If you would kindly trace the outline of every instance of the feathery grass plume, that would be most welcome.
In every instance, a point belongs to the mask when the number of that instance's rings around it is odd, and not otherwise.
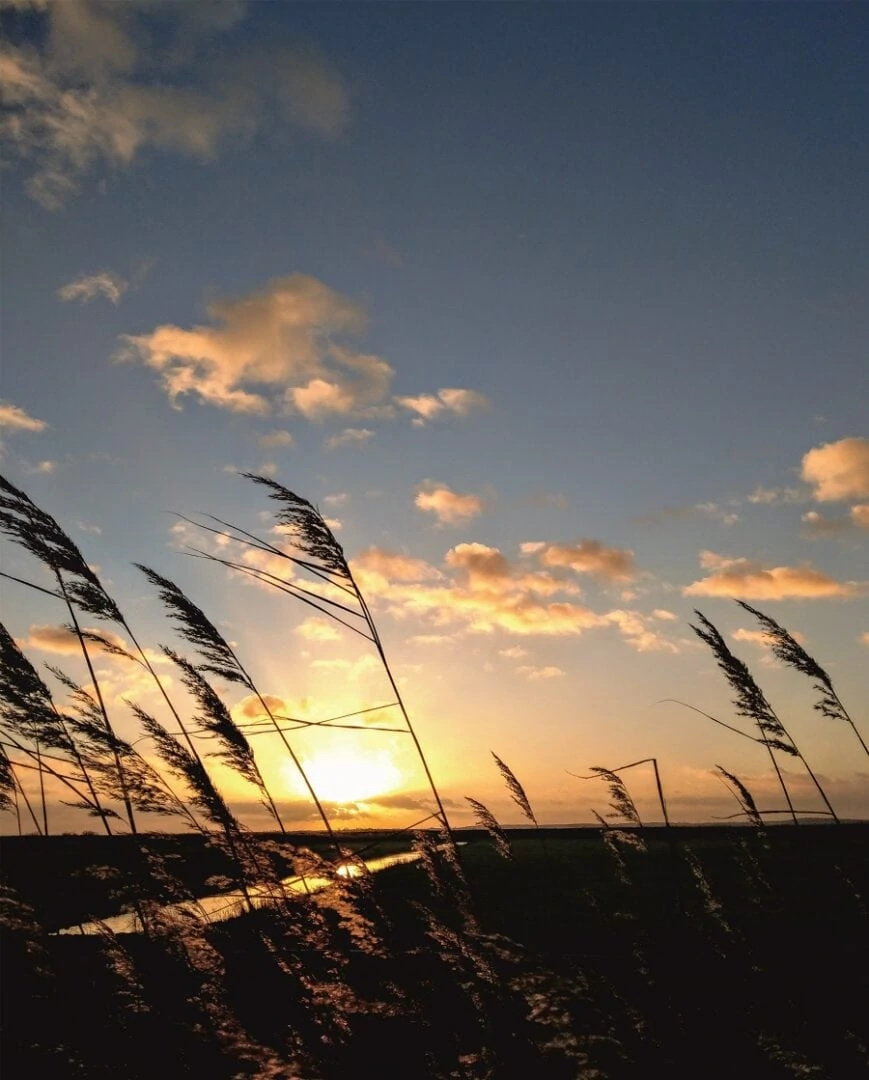
[[[761,612],[744,601],[738,600],[739,605],[756,618],[762,627],[776,658],[815,681],[813,688],[819,693],[819,699],[813,706],[816,711],[829,718],[846,722],[851,726],[864,751],[869,755],[869,748],[835,690],[830,675],[817,662],[793,637],[789,632],[771,617]]]
[[[767,745],[793,756],[798,756],[798,752],[792,740],[744,662],[732,654],[719,631],[702,613],[694,609],[702,626],[690,625],[695,634],[703,640],[711,650],[729,685],[736,695],[733,702],[738,714],[755,721]]]
[[[763,828],[763,821],[752,794],[739,778],[719,765],[715,765],[716,769],[725,782],[729,785],[743,812],[757,828]]]
[[[157,589],[161,600],[170,612],[170,616],[183,638],[195,647],[206,662],[201,668],[231,682],[241,684],[250,690],[254,690],[249,678],[241,668],[232,649],[201,609],[186,596],[180,588],[171,581],[144,565],[135,562],[135,565]]]
[[[508,789],[514,801],[528,820],[539,828],[538,823],[524,789],[511,769],[495,753],[491,752],[495,762]]]
[[[38,740],[42,745],[70,754],[74,753],[74,745],[61,715],[55,708],[50,691],[5,627],[0,622],[0,720],[27,739]]]
[[[628,791],[624,782],[618,774],[604,767],[591,766],[591,772],[606,781],[611,799],[610,805],[612,810],[607,816],[611,818],[624,817],[628,822],[641,828],[643,827],[641,819],[635,804]]]
[[[66,574],[65,588],[74,602],[83,610],[98,617],[113,621],[120,621],[120,613],[114,602],[105,591],[97,576],[85,561],[79,549],[60,527],[54,518],[42,510],[23,493],[0,475],[0,530],[29,552],[51,570],[59,578]]]
[[[153,740],[160,757],[172,774],[183,781],[191,792],[191,803],[212,823],[236,833],[240,833],[240,828],[224,799],[217,790],[202,762],[183,746],[154,718],[138,707],[133,707],[144,729]]]
[[[15,789],[15,781],[12,764],[4,748],[0,745],[0,812],[16,810]]]
[[[223,749],[216,755],[223,760],[236,772],[259,790],[263,803],[283,833],[285,830],[278,811],[258,766],[252,749],[246,737],[233,720],[227,707],[202,674],[188,661],[170,648],[163,646],[163,652],[181,671],[184,684],[198,703],[200,710],[193,719],[207,731],[218,739]]]
[[[734,703],[739,714],[754,719],[769,752],[795,825],[797,818],[783,778],[774,757],[773,749],[779,749],[801,761],[833,820],[838,823],[838,818],[821,784],[794,740],[782,723],[744,663],[732,654],[715,626],[695,608],[695,613],[702,624],[702,628],[691,625],[692,630],[709,646],[729,684],[736,694]]]
[[[295,543],[304,553],[314,560],[316,569],[323,570],[349,583],[351,579],[349,568],[342,548],[316,507],[307,500],[271,479],[252,473],[241,473],[244,478],[269,489],[269,498],[279,503],[282,507],[275,515],[278,523],[290,529]],[[300,563],[311,568],[310,564]]]
[[[492,839],[496,850],[504,859],[512,859],[513,853],[508,839],[503,829],[489,809],[482,803],[470,797],[465,797],[474,812],[475,817],[480,826],[488,832]]]

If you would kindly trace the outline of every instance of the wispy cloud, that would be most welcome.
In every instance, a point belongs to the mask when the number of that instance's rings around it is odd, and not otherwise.
[[[0,85],[10,109],[0,131],[10,156],[15,154],[32,169],[26,185],[30,195],[48,209],[58,210],[91,172],[128,167],[151,150],[168,151],[202,161],[214,159],[228,141],[251,138],[259,132],[287,124],[329,139],[340,133],[349,119],[349,99],[341,77],[312,48],[261,41],[232,48],[215,48],[213,43],[245,15],[245,5],[232,0],[218,4],[173,4],[159,10],[159,29],[151,5],[98,3],[94,0],[66,0],[62,3],[34,4],[27,15],[42,21],[39,47],[7,45],[0,53]]]
[[[259,445],[262,449],[271,449],[283,447],[290,447],[294,445],[294,439],[291,433],[285,430],[275,430],[259,437],[257,441]]]
[[[58,297],[64,301],[78,300],[85,304],[101,296],[117,306],[124,294],[129,289],[129,282],[119,275],[109,270],[105,270],[91,275],[84,275],[70,282],[58,289]]]
[[[476,411],[485,411],[491,407],[491,402],[487,396],[478,391],[464,388],[442,388],[435,394],[422,394],[414,396],[399,396],[394,399],[398,405],[416,415],[415,423],[420,425],[437,417],[450,414],[464,417]]]
[[[339,433],[328,438],[325,443],[326,449],[334,449],[347,446],[364,444],[374,437],[374,430],[363,428],[346,428]]]
[[[22,431],[38,433],[43,431],[49,426],[46,422],[31,416],[23,409],[8,402],[0,402],[0,431]]]
[[[565,673],[562,669],[554,665],[550,665],[538,667],[529,665],[523,665],[516,669],[517,673],[522,675],[530,681],[537,681],[563,677]]]
[[[773,488],[764,487],[759,485],[752,493],[747,496],[747,502],[754,504],[767,505],[777,503],[795,503],[807,501],[807,493],[803,490],[793,487]]]

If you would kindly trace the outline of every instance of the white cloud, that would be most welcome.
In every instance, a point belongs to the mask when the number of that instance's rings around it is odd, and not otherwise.
[[[334,493],[324,496],[323,501],[326,505],[333,506],[339,506],[343,505],[348,501],[349,497],[348,493]]]
[[[57,294],[62,301],[79,300],[83,303],[88,303],[101,295],[117,307],[122,297],[129,287],[129,283],[123,278],[111,271],[106,270],[92,275],[81,276],[58,289]]]
[[[722,596],[746,599],[764,600],[844,598],[858,595],[866,589],[860,582],[841,583],[808,564],[795,567],[767,567],[745,558],[732,558],[704,550],[700,557],[701,566],[712,573],[684,588],[683,593],[689,596]]]
[[[470,493],[455,493],[447,485],[432,481],[425,481],[417,492],[414,502],[418,509],[432,513],[437,517],[439,523],[451,525],[464,523],[480,515],[483,509],[482,499],[477,495]]]
[[[14,431],[43,432],[48,426],[46,422],[30,416],[26,411],[19,407],[7,402],[0,401],[0,430]]]
[[[813,486],[815,499],[822,502],[869,498],[869,439],[859,437],[850,437],[814,448],[803,456],[801,475],[803,480]]]
[[[7,147],[32,169],[26,188],[47,209],[59,209],[90,172],[129,166],[149,150],[164,150],[208,162],[227,144],[286,123],[328,138],[339,134],[349,116],[348,96],[340,77],[311,49],[258,40],[230,49],[208,47],[208,38],[225,32],[245,13],[243,4],[171,4],[160,9],[158,29],[151,5],[67,0],[37,7],[44,28],[40,47],[7,45],[0,53],[0,83],[10,109],[0,130]]]
[[[351,445],[359,445],[368,441],[374,437],[374,433],[371,429],[345,428],[343,431],[327,439],[325,444],[328,449],[334,449]]]
[[[422,394],[415,396],[400,396],[395,398],[396,403],[406,410],[417,414],[416,423],[423,423],[448,412],[463,418],[475,411],[484,411],[491,407],[491,402],[485,395],[478,391],[460,388],[441,388],[436,395]]]
[[[772,640],[766,632],[762,630],[739,628],[730,635],[735,641],[748,642],[766,649],[770,649],[772,644]],[[789,633],[798,643],[804,644],[806,639],[803,634],[797,631],[790,630]]]
[[[652,613],[652,617],[661,621],[675,621],[679,618],[675,613],[666,609],[654,609]]]

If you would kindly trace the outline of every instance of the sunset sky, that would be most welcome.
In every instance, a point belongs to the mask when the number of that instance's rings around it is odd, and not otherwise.
[[[181,553],[188,544],[215,551],[214,540],[169,514],[209,512],[270,538],[269,502],[238,470],[268,475],[316,503],[335,531],[368,598],[453,822],[471,824],[463,795],[481,798],[506,823],[519,821],[488,751],[512,765],[544,823],[585,822],[608,802],[603,787],[567,775],[656,755],[674,819],[697,822],[738,810],[712,768],[737,772],[764,808],[781,806],[764,750],[663,699],[675,697],[742,727],[713,658],[688,627],[697,606],[757,675],[843,816],[869,816],[869,761],[848,729],[813,712],[810,680],[777,666],[738,597],[778,619],[825,666],[864,734],[869,732],[869,268],[868,7],[850,4],[387,4],[2,2],[2,307],[0,403],[3,473],[67,528],[148,645],[176,640],[136,560],[179,582],[212,617],[287,713],[313,720],[390,701],[388,685],[366,645],[301,605]],[[406,735],[336,730],[294,743],[341,824],[403,825],[425,815],[426,792]],[[81,679],[60,606],[4,581],[2,618],[36,664],[59,664]],[[117,726],[134,737],[125,694],[158,711],[155,692],[120,659],[99,658]],[[263,740],[262,765],[294,824],[317,824],[291,767]],[[250,825],[266,825],[266,815],[226,777],[227,790]],[[3,542],[2,569],[42,580],[23,553]],[[651,779],[641,769],[629,778],[641,810],[654,819]],[[798,766],[786,761],[800,806],[820,806]],[[56,827],[86,827],[71,810],[55,810]],[[257,714],[230,688],[237,717]]]

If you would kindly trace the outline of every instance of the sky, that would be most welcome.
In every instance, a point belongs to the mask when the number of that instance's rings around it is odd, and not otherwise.
[[[585,822],[608,805],[604,785],[570,776],[655,756],[674,821],[709,821],[738,811],[713,767],[738,773],[764,809],[784,806],[763,748],[666,699],[678,699],[749,731],[709,650],[690,629],[699,608],[755,674],[843,817],[869,817],[869,762],[847,726],[816,713],[810,680],[777,664],[741,598],[792,630],[829,673],[858,726],[869,733],[869,369],[868,8],[852,4],[383,4],[23,2],[3,0],[2,228],[3,232],[0,421],[3,473],[67,528],[149,648],[179,643],[137,561],[180,583],[221,629],[286,714],[316,720],[390,702],[390,689],[371,647],[310,608],[185,551],[243,554],[172,514],[212,513],[282,546],[264,492],[237,473],[269,476],[316,504],[331,525],[371,606],[397,680],[453,823],[472,823],[465,795],[484,801],[505,824],[520,820],[490,755],[510,764],[544,824]],[[431,806],[409,737],[377,730],[391,713],[363,713],[362,730],[304,731],[293,744],[340,825],[409,825]],[[84,681],[57,602],[7,581],[1,587],[3,620],[36,665],[57,664]],[[157,692],[123,660],[102,654],[97,669],[120,732],[136,737],[127,697],[159,712]],[[262,738],[257,754],[289,822],[316,827],[314,812],[281,748]],[[252,827],[268,823],[250,790],[223,774],[226,795]],[[643,816],[659,818],[648,765],[624,774]],[[796,802],[809,811],[822,806],[799,761],[782,761]],[[43,581],[25,554],[3,542],[4,572]],[[237,719],[256,719],[257,709],[237,688],[222,687]],[[82,815],[53,805],[55,828],[84,828]]]

